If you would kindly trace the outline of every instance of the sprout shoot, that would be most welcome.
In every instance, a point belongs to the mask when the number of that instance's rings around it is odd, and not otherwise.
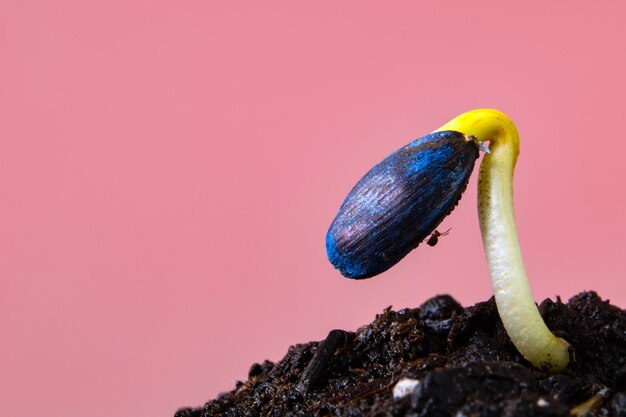
[[[531,293],[518,241],[514,216],[512,183],[514,169],[519,152],[519,135],[513,122],[504,114],[498,111],[489,109],[481,109],[464,113],[443,126],[438,131],[453,130],[478,137],[481,141],[489,141],[490,153],[485,155],[480,167],[478,185],[478,208],[480,227],[498,310],[506,330],[513,343],[523,356],[536,367],[548,366],[552,372],[558,372],[564,369],[569,361],[568,343],[561,338],[554,336],[547,327],[540,316]]]

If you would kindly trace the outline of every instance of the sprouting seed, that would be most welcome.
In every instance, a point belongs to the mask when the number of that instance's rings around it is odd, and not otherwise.
[[[391,268],[430,234],[427,244],[433,246],[443,234],[434,230],[458,202],[466,186],[479,150],[486,152],[480,167],[478,190],[478,208],[481,233],[499,315],[512,342],[524,357],[535,366],[557,372],[564,369],[570,361],[569,345],[564,339],[554,336],[547,327],[540,316],[530,290],[518,242],[513,209],[512,190],[513,173],[519,152],[519,135],[513,122],[503,113],[490,109],[479,109],[462,114],[433,133],[415,141],[394,153],[373,168],[355,186],[342,205],[327,234],[326,245],[329,260],[345,276],[352,278],[368,278]]]

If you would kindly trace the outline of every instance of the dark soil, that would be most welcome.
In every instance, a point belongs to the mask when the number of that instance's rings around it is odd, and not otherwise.
[[[511,416],[626,416],[626,311],[611,305],[592,291],[574,296],[567,304],[546,300],[538,307],[549,328],[572,344],[574,359],[563,373],[553,375],[533,367],[521,357],[509,340],[500,321],[493,299],[464,309],[450,296],[436,296],[417,308],[394,311],[388,308],[371,323],[353,332],[333,330],[325,340],[292,346],[278,363],[266,362],[252,365],[247,382],[237,382],[236,389],[208,402],[202,408],[178,410],[175,417],[242,416],[468,416],[484,417]],[[413,391],[401,398],[394,398],[394,388],[398,382],[407,378],[419,381]]]

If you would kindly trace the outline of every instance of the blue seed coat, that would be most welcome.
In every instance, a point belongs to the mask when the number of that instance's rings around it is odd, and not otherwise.
[[[385,271],[397,263],[429,235],[454,208],[464,192],[478,155],[477,145],[459,132],[444,131],[430,134],[414,141],[396,151],[370,170],[354,187],[348,195],[331,225],[326,238],[326,250],[330,262],[346,277],[358,279],[371,277]]]

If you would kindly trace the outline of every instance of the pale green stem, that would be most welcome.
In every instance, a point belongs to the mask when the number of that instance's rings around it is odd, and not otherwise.
[[[490,154],[485,154],[480,168],[478,188],[478,211],[484,249],[488,264],[498,311],[507,332],[513,343],[522,355],[536,367],[547,367],[553,372],[561,371],[566,367],[569,361],[568,343],[561,338],[554,336],[546,326],[538,311],[529,286],[519,246],[513,208],[513,172],[519,152],[519,135],[513,122],[504,114],[498,111],[489,109],[479,109],[462,114],[437,130],[452,130],[476,137],[483,141],[489,141]]]

